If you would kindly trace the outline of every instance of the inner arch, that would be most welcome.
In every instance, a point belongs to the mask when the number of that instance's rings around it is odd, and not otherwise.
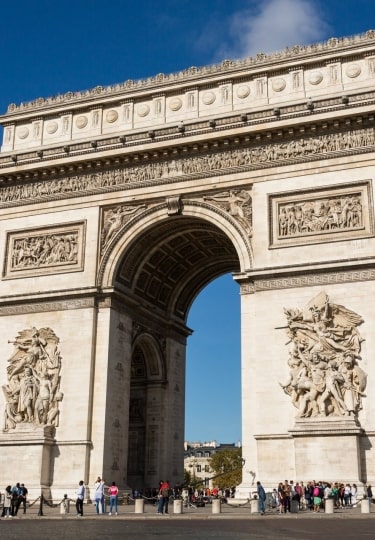
[[[209,222],[196,217],[176,216],[162,221],[143,231],[127,248],[120,263],[117,278],[118,283],[144,304],[151,305],[168,316],[186,321],[188,311],[194,299],[201,289],[214,279],[226,273],[240,271],[240,265],[237,252],[229,238],[221,229]]]

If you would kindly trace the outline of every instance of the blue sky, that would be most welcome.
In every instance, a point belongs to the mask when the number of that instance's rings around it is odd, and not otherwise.
[[[155,74],[179,71],[191,66],[199,66],[254,55],[259,52],[273,52],[297,44],[305,44],[375,29],[375,0],[105,0],[14,0],[2,2],[0,17],[1,55],[0,83],[0,113],[5,113],[8,105],[63,93],[147,77]],[[236,442],[241,439],[240,360],[240,304],[239,289],[230,276],[224,276],[211,284],[199,295],[191,309],[188,322],[195,334],[189,339],[187,365],[186,439],[200,441]]]

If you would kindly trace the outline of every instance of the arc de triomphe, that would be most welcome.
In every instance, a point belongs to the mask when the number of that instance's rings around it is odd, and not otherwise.
[[[268,487],[285,478],[335,480],[361,483],[375,480],[374,350],[375,342],[374,172],[375,32],[363,34],[202,68],[136,81],[12,105],[1,118],[4,131],[0,160],[0,259],[2,271],[0,286],[1,383],[3,423],[0,435],[0,483],[8,484],[10,470],[33,491],[60,496],[81,479],[92,485],[98,473],[122,486],[155,487],[162,476],[174,483],[183,479],[185,352],[191,330],[186,325],[188,311],[197,294],[214,278],[230,271],[238,283],[241,301],[243,481],[237,495],[248,496],[258,478]]]

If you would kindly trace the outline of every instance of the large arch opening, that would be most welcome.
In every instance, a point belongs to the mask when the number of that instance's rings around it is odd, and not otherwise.
[[[158,479],[168,477],[172,482],[183,481],[183,448],[185,420],[185,389],[186,347],[191,330],[187,325],[189,311],[197,295],[210,283],[218,277],[241,271],[241,261],[234,242],[221,226],[195,216],[175,215],[155,222],[133,237],[124,248],[118,262],[113,285],[125,303],[132,319],[131,373],[129,395],[129,424],[126,479],[129,486],[147,490],[157,486]]]
[[[194,330],[188,340],[186,370],[185,440],[192,442],[209,443],[213,441],[220,443],[236,443],[242,440],[241,411],[241,345],[240,341],[241,315],[239,287],[231,274],[225,274],[212,282],[203,289],[195,300],[188,315],[188,325]]]

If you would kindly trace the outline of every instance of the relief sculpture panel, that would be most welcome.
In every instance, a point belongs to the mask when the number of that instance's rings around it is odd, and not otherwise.
[[[350,187],[341,187],[291,195],[270,196],[272,230],[270,242],[271,247],[280,247],[284,245],[295,245],[314,242],[333,241],[349,237],[368,236],[373,233],[373,218],[370,181]]]
[[[59,404],[63,398],[60,388],[61,357],[58,348],[59,339],[51,328],[34,328],[21,330],[14,341],[9,342],[14,344],[14,352],[8,361],[7,372],[7,384],[2,387],[6,402],[4,415],[3,432],[15,429],[18,424],[30,424],[38,426],[58,426],[59,412]]]
[[[35,229],[29,231],[7,232],[6,257],[3,277],[8,278],[23,277],[31,274],[36,275],[83,270],[83,258],[85,222],[63,226]]]
[[[291,347],[288,360],[289,372],[288,381],[279,384],[290,397],[293,404],[298,409],[298,417],[303,418],[309,417],[350,416],[356,418],[362,407],[362,401],[367,382],[367,375],[360,366],[362,338],[357,328],[365,321],[360,315],[341,305],[333,303],[325,292],[321,292],[302,309],[296,308],[283,308],[288,323],[285,327],[288,337],[288,343]]]

